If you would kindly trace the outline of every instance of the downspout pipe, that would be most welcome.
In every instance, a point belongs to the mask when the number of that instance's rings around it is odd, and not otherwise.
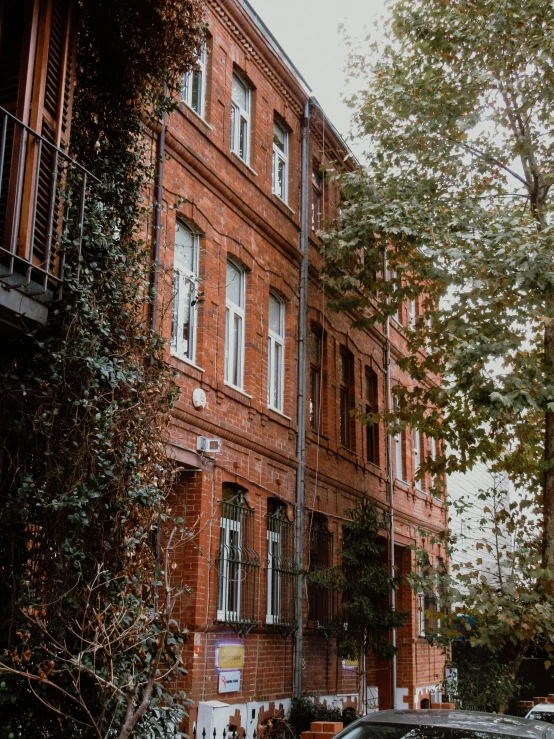
[[[393,465],[393,443],[392,436],[388,431],[387,436],[387,467],[389,514],[389,564],[391,577],[395,575],[395,545],[394,488]],[[391,355],[390,332],[390,316],[387,314],[385,322],[385,370],[386,388],[385,393],[386,415],[390,415],[392,409],[391,396]],[[397,658],[395,653],[392,659],[391,672],[391,681],[393,708],[397,710]],[[383,258],[383,279],[388,280],[388,266],[387,253],[385,247]],[[397,630],[393,627],[391,638],[393,648],[396,650],[397,640]],[[396,610],[396,592],[393,588],[391,595],[391,609]]]
[[[158,289],[161,233],[162,223],[163,189],[166,125],[166,112],[164,111],[162,115],[160,134],[158,138],[157,155],[156,198],[156,210],[154,234],[154,240],[152,260],[152,273],[151,277],[152,283],[151,331],[154,333],[157,327],[158,303]],[[164,81],[164,97],[167,97],[167,85]]]
[[[305,471],[307,392],[306,368],[307,364],[307,320],[309,248],[308,234],[309,222],[309,172],[310,100],[305,105],[302,123],[301,167],[301,220],[300,247],[302,259],[300,270],[299,297],[298,360],[297,429],[297,453],[298,465],[296,483],[295,528],[295,560],[298,573],[303,569],[305,494]],[[293,677],[293,697],[300,697],[302,693],[303,633],[303,580],[299,574],[296,581],[295,605],[296,627],[294,646]]]

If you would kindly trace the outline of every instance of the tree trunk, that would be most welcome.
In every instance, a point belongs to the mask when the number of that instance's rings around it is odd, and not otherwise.
[[[543,568],[554,567],[554,411],[547,409],[545,413],[545,462],[543,493],[543,507],[544,523],[542,549]],[[545,366],[546,381],[549,386],[554,387],[554,324],[546,324],[544,334]],[[551,310],[547,310],[548,319],[554,314]]]

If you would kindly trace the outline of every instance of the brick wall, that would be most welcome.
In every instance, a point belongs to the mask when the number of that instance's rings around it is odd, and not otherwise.
[[[294,517],[296,472],[298,293],[299,287],[300,135],[302,111],[308,96],[305,89],[269,47],[237,1],[213,0],[210,4],[206,104],[203,119],[184,105],[170,115],[167,126],[161,247],[160,309],[162,333],[170,343],[175,227],[177,218],[200,235],[199,269],[201,301],[197,310],[196,357],[190,363],[166,353],[180,390],[173,418],[170,441],[182,448],[194,451],[198,434],[221,439],[223,449],[198,471],[181,469],[171,503],[172,512],[184,519],[190,533],[175,549],[175,580],[191,590],[180,607],[179,620],[191,630],[182,685],[194,701],[219,699],[216,650],[222,643],[243,644],[246,652],[240,692],[223,696],[230,704],[283,699],[291,696],[293,640],[266,623],[267,581],[267,516],[269,499],[280,499],[291,522]],[[322,423],[319,435],[307,427],[306,507],[323,515],[332,538],[335,562],[343,525],[362,490],[367,492],[384,507],[388,506],[385,429],[379,429],[377,463],[368,462],[364,427],[352,420],[350,450],[341,445],[339,358],[343,346],[352,356],[352,393],[357,409],[365,411],[364,382],[366,366],[377,373],[379,409],[385,404],[384,337],[378,329],[366,333],[351,329],[351,316],[330,314],[318,278],[320,263],[316,234],[310,233],[309,321],[322,331]],[[254,511],[254,546],[260,562],[256,584],[257,622],[246,636],[238,636],[229,627],[217,622],[217,593],[222,484],[234,483],[246,490],[246,502]],[[442,502],[414,487],[410,431],[406,431],[406,483],[395,484],[397,559],[405,573],[414,565],[408,545],[418,543],[417,530],[423,526],[437,532],[447,525]],[[416,688],[440,680],[443,663],[438,651],[417,635],[417,601],[406,584],[399,593],[399,608],[411,614],[405,627],[399,630],[398,683],[413,702]],[[303,690],[307,694],[323,696],[358,693],[359,671],[345,668],[334,654],[334,640],[307,628],[304,638]],[[244,392],[224,384],[226,265],[229,256],[246,271]],[[283,299],[285,307],[284,413],[268,409],[267,320],[270,288]],[[251,85],[251,156],[248,166],[230,151],[231,85],[233,70],[238,68]],[[288,204],[282,203],[271,191],[273,117],[277,114],[289,130]],[[316,110],[310,143],[313,160],[327,167],[347,153],[343,145]],[[378,686],[382,707],[391,704],[390,663],[368,663],[368,684]],[[325,218],[336,217],[340,193],[326,181],[324,187]],[[400,326],[392,324],[393,360],[400,356],[404,342]],[[208,404],[201,410],[194,409],[191,396],[196,387],[205,390]],[[407,383],[394,360],[393,383]]]

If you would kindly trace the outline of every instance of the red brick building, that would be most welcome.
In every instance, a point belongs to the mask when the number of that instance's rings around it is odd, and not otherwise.
[[[184,688],[194,704],[199,731],[241,726],[250,738],[259,720],[297,694],[314,696],[330,704],[359,706],[359,695],[365,692],[369,707],[418,707],[442,678],[443,658],[425,637],[424,600],[404,584],[397,595],[397,608],[410,616],[397,635],[397,661],[366,664],[366,691],[360,690],[361,668],[336,659],[331,621],[336,604],[334,595],[303,583],[297,570],[336,564],[347,513],[365,490],[387,513],[394,497],[394,558],[399,573],[406,574],[418,567],[410,545],[420,544],[419,529],[438,532],[446,528],[446,508],[432,493],[430,479],[414,482],[415,470],[432,443],[407,430],[394,439],[390,455],[384,427],[365,427],[348,412],[385,411],[387,338],[379,327],[367,333],[351,329],[352,316],[329,313],[321,281],[317,229],[337,217],[341,195],[327,175],[334,168],[352,166],[353,159],[301,76],[246,0],[208,0],[208,38],[198,69],[184,81],[181,104],[152,136],[152,156],[161,153],[156,214],[148,231],[159,264],[156,322],[167,341],[167,360],[174,369],[180,390],[167,451],[175,463],[177,480],[172,511],[183,518],[192,536],[175,550],[174,581],[191,588],[178,617],[190,631]],[[13,70],[15,98],[2,97],[2,124],[36,141],[53,130],[44,148],[62,158],[70,115],[73,66],[70,4],[44,0],[29,26],[42,39]],[[60,269],[49,264],[51,245],[48,224],[52,211],[46,205],[40,255],[25,245],[27,220],[3,225],[0,281],[10,289],[24,280],[43,288],[33,296],[14,290],[0,290],[0,329],[7,334],[28,321],[46,322],[49,301],[60,287]],[[403,329],[418,311],[417,304],[406,305],[390,326],[390,383],[408,383],[396,363],[403,350]],[[44,90],[48,69],[57,68],[56,93],[46,100]],[[45,62],[51,27],[62,30]],[[446,555],[439,547],[428,548],[433,563]],[[33,160],[33,179],[47,176]],[[11,174],[4,168],[4,191],[9,192]],[[23,186],[17,188],[19,202],[26,202]],[[7,44],[2,47],[5,60],[13,57]],[[26,82],[36,66],[34,87]],[[391,531],[383,531],[383,539],[389,546]],[[57,183],[45,180],[53,193]]]
[[[341,195],[325,173],[337,166],[351,166],[352,157],[298,72],[247,2],[240,0],[212,0],[208,4],[209,34],[198,71],[185,80],[180,108],[169,116],[164,130],[163,202],[160,235],[160,322],[181,392],[174,414],[169,453],[180,469],[172,510],[183,517],[194,537],[177,552],[179,579],[192,589],[180,617],[191,633],[184,689],[199,708],[198,729],[239,725],[251,735],[263,710],[287,703],[294,691],[340,705],[358,704],[360,670],[337,659],[329,626],[335,604],[331,594],[303,585],[302,618],[295,612],[295,535],[302,538],[303,568],[336,563],[343,523],[363,490],[387,510],[389,506],[387,442],[384,427],[369,430],[348,414],[353,407],[362,412],[385,409],[385,335],[380,329],[364,332],[351,330],[351,316],[328,313],[321,283],[317,228],[337,217]],[[419,544],[417,529],[439,532],[446,527],[446,508],[430,491],[430,479],[414,483],[414,471],[428,443],[407,431],[393,440],[395,561],[403,575],[417,567],[410,544]],[[422,599],[403,584],[396,607],[411,614],[398,635],[396,705],[416,708],[442,678],[443,657],[423,636]],[[305,455],[299,421],[299,361],[302,338],[302,247],[307,248],[309,272],[306,318],[306,359]],[[368,699],[381,708],[393,706],[392,663],[367,664]],[[403,330],[419,307],[407,304],[391,327],[391,384],[407,382],[394,361],[402,352]],[[220,451],[197,453],[198,437],[220,440]],[[428,555],[435,560],[445,553],[435,547]],[[306,149],[302,150],[302,131],[307,129]],[[294,531],[300,514],[303,530]]]

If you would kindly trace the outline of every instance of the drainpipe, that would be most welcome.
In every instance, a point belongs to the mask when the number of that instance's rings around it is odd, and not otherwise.
[[[164,169],[165,147],[166,123],[166,114],[164,110],[161,123],[161,129],[158,140],[158,147],[157,154],[158,164],[157,169],[156,202],[156,211],[154,235],[154,243],[152,269],[152,297],[151,320],[151,329],[153,334],[156,330],[158,309],[158,291],[159,269],[161,227],[163,200],[163,183]],[[164,97],[167,97],[167,85],[164,81]]]
[[[391,434],[387,432],[387,456],[388,492],[390,520],[389,541],[390,549],[389,553],[390,571],[392,577],[395,572],[395,548],[394,513],[394,497],[393,458],[392,438]],[[390,318],[387,314],[385,324],[385,336],[386,340],[385,351],[386,393],[386,414],[391,414],[391,357],[390,334]],[[393,708],[397,710],[397,659],[395,654],[392,659],[391,677]],[[383,271],[384,279],[388,280],[388,269],[386,247],[383,258]],[[394,611],[396,605],[396,592],[393,588],[391,595],[391,606]],[[392,628],[392,646],[396,649],[397,639],[396,628]]]
[[[305,490],[305,468],[306,402],[306,357],[308,277],[309,173],[310,100],[305,105],[302,123],[301,195],[301,222],[300,245],[302,257],[300,272],[299,295],[298,375],[297,418],[297,457],[299,462],[297,472],[295,518],[295,561],[299,572],[303,567]],[[293,678],[293,697],[300,697],[302,693],[303,629],[303,615],[302,611],[303,595],[303,579],[298,575],[296,582],[296,629],[294,647]]]

